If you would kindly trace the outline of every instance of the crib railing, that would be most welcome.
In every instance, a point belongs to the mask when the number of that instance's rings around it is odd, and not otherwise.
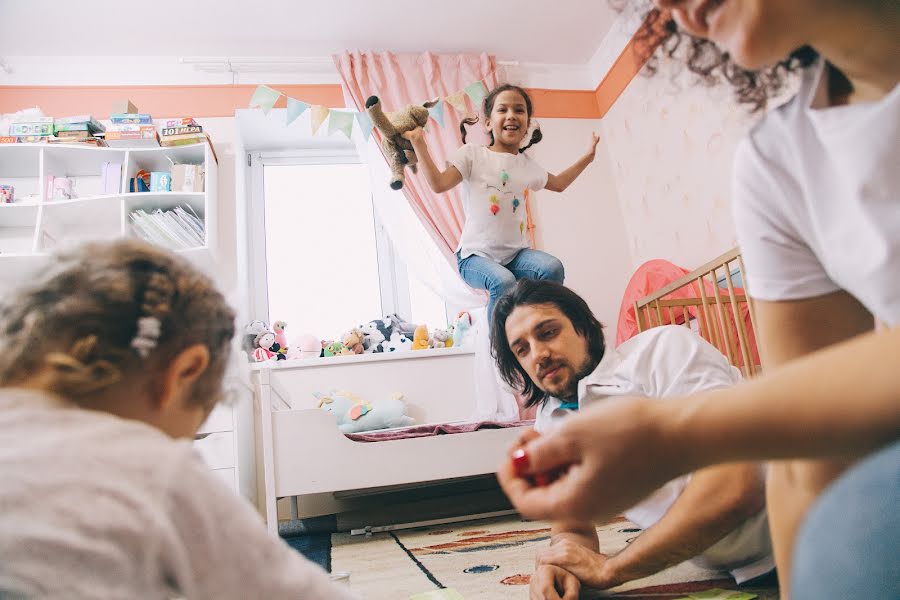
[[[735,248],[653,293],[635,302],[635,313],[638,331],[643,331],[661,325],[683,325],[692,329],[720,350],[728,359],[730,363],[741,369],[745,377],[753,376],[761,370],[756,340],[755,314],[752,301],[744,292],[743,288],[746,284],[743,264],[739,249]],[[737,277],[742,287],[736,287],[733,280]]]

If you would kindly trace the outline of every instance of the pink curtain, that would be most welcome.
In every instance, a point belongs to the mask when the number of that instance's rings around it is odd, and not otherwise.
[[[409,104],[418,104],[437,98],[443,99],[464,89],[473,82],[482,81],[489,91],[497,84],[495,58],[487,55],[394,54],[389,52],[346,52],[333,57],[346,89],[359,111],[365,110],[365,101],[369,96],[378,95],[387,111],[397,110]],[[456,266],[454,254],[465,221],[460,187],[439,195],[432,192],[420,171],[416,176],[407,170],[404,192],[413,209],[448,259]],[[437,166],[443,168],[454,151],[462,145],[458,126],[464,117],[444,100],[443,105],[444,126],[440,126],[432,120],[426,128],[426,138],[430,152]],[[468,142],[484,143],[482,123],[469,127]],[[469,114],[480,113],[480,107],[473,107],[471,101],[466,97]]]

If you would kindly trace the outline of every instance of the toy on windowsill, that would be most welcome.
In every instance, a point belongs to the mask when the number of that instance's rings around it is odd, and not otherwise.
[[[361,329],[357,328],[353,328],[341,336],[341,343],[354,354],[360,354],[365,351],[364,344],[364,335]]]
[[[272,329],[275,334],[275,341],[283,348],[289,348],[289,345],[286,336],[285,330],[287,326],[286,322],[281,320],[273,322]]]
[[[412,349],[412,341],[402,333],[396,331],[392,333],[391,338],[381,342],[382,352],[389,352],[408,351]]]
[[[370,96],[366,101],[366,111],[373,124],[382,133],[382,145],[391,173],[390,187],[395,190],[399,190],[403,187],[405,180],[404,166],[409,166],[412,172],[416,173],[418,159],[410,142],[401,135],[418,127],[424,127],[429,119],[429,108],[435,106],[437,102],[428,102],[423,105],[409,105],[399,111],[384,113],[380,99],[376,96]]]
[[[301,359],[318,358],[322,356],[323,349],[321,341],[313,335],[305,334],[298,337],[293,344],[288,347],[287,359]]]
[[[260,320],[253,320],[244,327],[242,343],[242,348],[249,356],[252,360],[256,347],[255,339],[258,335],[269,330],[268,324]]]
[[[328,394],[313,394],[318,400],[318,407],[331,413],[335,416],[339,429],[344,433],[352,433],[397,427],[404,427],[416,423],[413,419],[406,415],[406,404],[403,400],[403,395],[398,393],[387,399],[371,403],[347,391],[333,391]]]
[[[435,329],[432,334],[432,348],[449,348],[453,346],[453,340],[451,331],[444,329]]]
[[[473,323],[472,315],[467,311],[463,311],[458,314],[457,319],[454,325],[453,336],[453,345],[457,347],[463,346],[468,340]]]
[[[323,357],[329,357],[338,356],[352,354],[352,353],[343,343],[335,341],[328,341],[323,349]]]
[[[287,360],[287,347],[283,348],[276,340],[276,335],[271,331],[264,331],[256,336],[254,343],[254,358],[259,362],[270,360]]]
[[[426,325],[421,325],[415,329],[411,350],[422,350],[429,349],[431,346],[428,334],[428,330]]]

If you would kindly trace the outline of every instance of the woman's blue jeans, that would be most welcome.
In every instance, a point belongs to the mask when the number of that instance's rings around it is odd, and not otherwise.
[[[488,290],[490,296],[487,309],[488,321],[492,319],[493,310],[498,298],[513,287],[519,279],[550,280],[562,284],[564,280],[564,268],[560,260],[545,252],[529,249],[523,249],[518,252],[513,259],[505,265],[501,265],[490,259],[475,254],[462,259],[457,251],[458,269],[463,280],[472,288]]]

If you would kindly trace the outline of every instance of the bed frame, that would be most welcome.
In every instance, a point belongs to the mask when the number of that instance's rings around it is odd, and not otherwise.
[[[270,532],[277,533],[278,513],[277,499],[288,497],[291,519],[334,514],[356,508],[362,499],[375,493],[494,473],[502,457],[527,426],[482,430],[466,433],[374,442],[359,442],[348,439],[338,428],[334,416],[316,407],[309,395],[310,390],[328,391],[322,382],[340,380],[340,388],[354,390],[376,401],[386,390],[360,391],[363,380],[376,388],[381,380],[402,379],[410,413],[420,423],[464,422],[474,409],[474,385],[465,379],[474,366],[475,355],[469,351],[455,349],[400,353],[390,356],[366,355],[312,360],[318,364],[264,363],[254,366],[252,377],[256,391],[256,418],[258,501]],[[381,379],[373,382],[376,371]]]
[[[659,290],[634,302],[638,332],[661,325],[684,325],[694,330],[716,347],[728,358],[729,362],[740,369],[746,378],[761,372],[756,339],[756,320],[752,299],[733,283],[736,278],[744,287],[746,283],[743,263],[739,249],[735,248],[673,282]],[[689,290],[687,297],[673,297],[673,293],[680,290]]]

